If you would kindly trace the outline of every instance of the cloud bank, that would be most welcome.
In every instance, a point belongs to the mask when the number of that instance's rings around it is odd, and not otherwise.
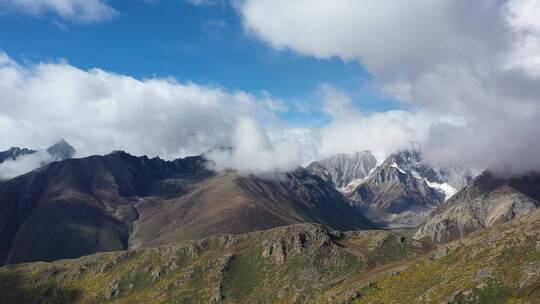
[[[332,119],[329,126],[317,129],[289,127],[278,115],[289,109],[282,101],[264,94],[255,95],[240,91],[233,92],[217,87],[178,82],[173,79],[152,78],[142,80],[97,69],[85,71],[64,62],[27,64],[20,64],[5,54],[0,53],[0,117],[0,151],[13,146],[36,148],[44,148],[64,138],[77,148],[79,156],[108,153],[114,150],[124,150],[137,155],[159,156],[167,159],[203,153],[213,149],[209,156],[214,162],[216,170],[235,169],[243,173],[262,173],[268,171],[289,171],[316,159],[337,153],[368,149],[385,153],[398,148],[406,148],[412,142],[420,140],[417,134],[425,134],[430,126],[418,118],[424,115],[399,111],[366,115],[355,109],[349,97],[338,89],[328,85],[321,86],[325,113]],[[223,152],[215,147],[233,147],[232,152]]]
[[[0,0],[0,12],[2,11],[10,13],[14,13],[22,15],[39,16],[50,13],[56,14],[63,19],[77,23],[92,23],[110,20],[117,15],[115,9],[108,5],[105,0]]]
[[[85,154],[103,154],[115,149],[125,149],[133,153],[153,156],[160,155],[167,158],[202,152],[214,146],[226,146],[230,144],[232,134],[238,119],[245,116],[255,117],[261,121],[271,121],[274,114],[270,110],[278,101],[263,97],[259,98],[244,92],[229,92],[217,87],[207,87],[189,83],[181,84],[171,79],[149,79],[141,80],[96,69],[85,71],[65,63],[44,63],[22,66],[3,53],[0,57],[0,106],[3,110],[0,114],[0,128],[5,131],[0,139],[0,147],[19,146],[45,147],[64,137]]]
[[[399,2],[387,0],[337,0],[333,1],[315,0],[244,0],[239,7],[246,29],[253,35],[279,49],[289,49],[302,54],[324,59],[338,56],[346,61],[356,60],[365,66],[382,92],[409,104],[421,116],[401,115],[398,119],[385,115],[392,122],[407,116],[431,125],[425,137],[420,134],[395,138],[419,138],[428,158],[437,163],[455,163],[484,168],[503,167],[515,173],[540,168],[540,157],[536,152],[540,147],[540,64],[540,0],[480,0],[476,1],[416,0]],[[407,128],[394,131],[408,133]]]
[[[8,160],[0,164],[0,181],[10,179],[23,174],[31,171],[45,164],[52,162],[53,160],[50,154],[43,150],[32,154],[20,156],[15,160]]]

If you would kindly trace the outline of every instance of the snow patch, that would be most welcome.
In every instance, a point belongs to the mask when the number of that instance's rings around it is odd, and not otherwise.
[[[457,193],[457,190],[448,184],[446,183],[439,183],[431,182],[424,178],[428,186],[432,188],[440,191],[444,193],[445,195],[445,201],[447,200],[455,194]]]
[[[371,177],[378,167],[378,166],[373,167],[366,176],[367,177],[352,180],[348,185],[342,188],[339,188],[338,191],[347,194],[354,192],[357,188]]]
[[[398,166],[396,162],[394,162],[390,165],[389,166],[394,168],[401,172],[402,174],[406,174],[404,170],[403,170]]]

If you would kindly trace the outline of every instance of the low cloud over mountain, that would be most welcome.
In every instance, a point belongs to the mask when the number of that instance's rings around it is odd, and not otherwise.
[[[238,8],[244,19],[244,25],[251,33],[278,49],[289,49],[299,53],[323,59],[338,57],[346,61],[359,61],[372,74],[375,85],[388,94],[409,105],[414,111],[437,117],[441,115],[455,117],[450,124],[440,118],[433,123],[424,143],[426,156],[436,162],[455,162],[456,158],[464,164],[482,167],[501,167],[514,172],[540,167],[540,159],[535,151],[540,147],[540,139],[537,135],[540,122],[539,94],[540,82],[540,29],[537,17],[540,13],[540,2],[536,0],[497,1],[493,0],[469,1],[410,1],[399,3],[391,1],[292,1],[247,0]]]

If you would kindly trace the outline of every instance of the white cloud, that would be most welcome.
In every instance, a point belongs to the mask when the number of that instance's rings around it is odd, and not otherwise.
[[[204,6],[221,5],[225,4],[227,0],[184,0],[188,3],[195,6]]]
[[[441,61],[460,61],[478,57],[486,52],[497,51],[503,44],[506,34],[501,11],[497,9],[498,0],[467,1],[425,0],[404,1],[382,0],[336,0],[332,1],[316,0],[245,0],[240,8],[245,27],[259,37],[277,48],[289,48],[298,52],[320,58],[340,57],[346,60],[359,60],[373,73],[378,75],[393,76],[397,73],[412,73],[426,65]]]
[[[0,10],[23,15],[40,16],[49,13],[53,13],[64,19],[78,23],[88,23],[99,22],[109,20],[117,15],[115,9],[108,5],[105,0],[0,0]]]
[[[224,150],[216,150],[206,155],[215,162],[214,170],[220,171],[230,169],[237,170],[242,173],[253,174],[259,174],[276,171],[283,172],[293,170],[301,164],[302,160],[302,147],[294,144],[286,138],[275,140],[271,140],[264,129],[254,120],[250,118],[243,118],[238,121],[235,127],[232,144],[232,151]]]
[[[12,178],[28,172],[44,164],[48,163],[52,161],[51,155],[45,151],[39,151],[32,154],[20,156],[15,160],[8,160],[0,164],[0,181]]]
[[[335,153],[369,149],[385,154],[419,140],[416,136],[427,130],[424,114],[413,114],[399,111],[366,115],[355,109],[345,92],[325,84],[318,90],[324,100],[324,110],[330,117],[332,122],[329,126],[317,129],[288,127],[277,115],[289,109],[284,103],[266,93],[257,96],[244,92],[232,92],[216,87],[203,86],[191,83],[182,84],[170,79],[150,79],[142,80],[97,69],[86,71],[65,63],[45,63],[22,65],[0,52],[0,108],[4,109],[0,114],[0,151],[12,146],[43,148],[65,137],[79,152],[78,156],[105,154],[118,149],[137,155],[159,156],[170,159],[181,156],[199,154],[216,147],[235,147],[232,153],[216,150],[209,154],[217,170],[236,169],[243,173],[262,173],[270,171],[288,171],[322,157]],[[29,161],[18,165],[21,169],[9,169],[3,173],[12,176],[12,172],[22,172],[41,163]],[[18,164],[9,164],[12,168]]]
[[[86,155],[95,153],[102,154],[115,149],[124,149],[135,154],[159,155],[168,158],[189,154],[201,153],[212,147],[230,145],[235,126],[241,117],[253,117],[264,123],[270,122],[276,118],[272,110],[281,103],[266,96],[260,98],[244,92],[229,92],[217,87],[207,87],[189,83],[181,84],[171,79],[151,79],[141,80],[96,69],[85,71],[64,63],[43,63],[26,66],[19,65],[4,54],[0,54],[0,109],[0,127],[3,131],[0,140],[0,149],[16,145],[26,147],[44,147],[64,137]]]
[[[504,2],[493,0],[466,1],[418,0],[403,2],[383,1],[245,0],[240,7],[245,26],[259,37],[277,48],[288,48],[304,54],[324,58],[338,56],[346,60],[357,60],[366,65],[376,86],[382,91],[407,103],[410,109],[368,114],[355,107],[349,95],[330,85],[322,85],[318,93],[323,97],[322,110],[330,119],[330,124],[320,128],[289,128],[277,115],[290,109],[287,105],[266,93],[256,95],[189,83],[179,83],[172,79],[137,79],[96,69],[85,71],[64,63],[20,64],[0,53],[0,128],[3,132],[0,142],[0,149],[15,145],[32,148],[44,147],[61,138],[66,138],[85,155],[122,149],[138,155],[161,156],[167,158],[200,153],[217,146],[234,147],[231,152],[213,151],[211,155],[217,170],[234,169],[247,173],[291,170],[312,160],[340,153],[368,150],[384,155],[398,150],[422,145],[429,159],[438,163],[458,163],[480,168],[504,167],[517,172],[540,168],[540,157],[534,152],[540,150],[540,79],[538,55],[540,40],[538,20],[528,12],[537,10],[539,1],[528,0]]]
[[[419,143],[424,142],[431,126],[434,122],[442,120],[451,121],[449,117],[445,117],[431,113],[401,111],[397,110],[366,115],[353,105],[352,100],[342,91],[329,85],[325,85],[320,88],[324,94],[324,102],[323,109],[331,118],[331,123],[320,130],[320,138],[319,155],[326,157],[340,153],[350,153],[367,150],[371,151],[378,155],[383,156],[402,149],[418,148]]]
[[[345,122],[354,120],[336,119],[323,133],[323,141],[343,136],[342,130],[350,129],[344,142],[354,145],[355,139],[364,134],[362,141],[373,142],[369,146],[380,146],[384,149],[399,148],[409,139],[421,140],[430,158],[438,162],[457,162],[480,167],[504,167],[517,171],[540,168],[540,156],[532,151],[540,149],[540,70],[540,0],[484,0],[472,1],[420,0],[402,1],[380,0],[337,0],[333,1],[315,0],[244,0],[239,7],[245,26],[249,32],[278,49],[290,49],[299,53],[323,59],[334,57],[358,61],[366,67],[382,91],[409,104],[415,112],[399,112],[381,114],[382,118],[377,118],[378,114],[357,121],[363,121],[365,125],[356,129]],[[388,130],[384,139],[378,138],[379,132],[369,135],[376,127]],[[395,129],[384,127],[387,122],[399,127]],[[347,113],[335,105],[332,111]],[[323,146],[333,148],[337,145],[331,142]],[[335,132],[330,132],[333,126],[337,126]]]

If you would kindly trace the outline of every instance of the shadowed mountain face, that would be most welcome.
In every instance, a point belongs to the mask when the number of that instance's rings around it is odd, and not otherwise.
[[[37,170],[0,184],[0,259],[6,263],[17,263],[42,260],[46,261],[75,257],[101,251],[120,250],[139,246],[168,244],[175,241],[199,238],[220,233],[240,233],[296,223],[317,222],[334,229],[352,229],[368,227],[369,223],[361,213],[351,208],[341,194],[319,178],[301,170],[273,178],[240,177],[232,173],[216,175],[206,169],[206,161],[201,157],[190,157],[173,161],[165,161],[158,158],[135,157],[123,152],[116,152],[106,156],[93,156],[81,159],[70,159],[50,164]]]
[[[476,230],[490,227],[533,212],[540,206],[540,174],[532,173],[524,176],[507,178],[498,176],[491,172],[485,171],[466,187],[432,212],[429,219],[417,232],[415,237],[419,239],[426,239],[436,242],[447,242],[464,236]]]
[[[37,170],[0,184],[0,258],[7,263],[14,263],[37,260],[52,260],[80,256],[98,251],[126,249],[132,222],[137,219],[137,211],[134,207],[134,198],[138,196],[155,195],[163,196],[178,195],[187,191],[188,185],[211,174],[201,168],[202,160],[198,158],[189,158],[172,162],[142,157],[134,157],[121,152],[103,156],[94,156],[82,159],[70,159],[48,165]]]

